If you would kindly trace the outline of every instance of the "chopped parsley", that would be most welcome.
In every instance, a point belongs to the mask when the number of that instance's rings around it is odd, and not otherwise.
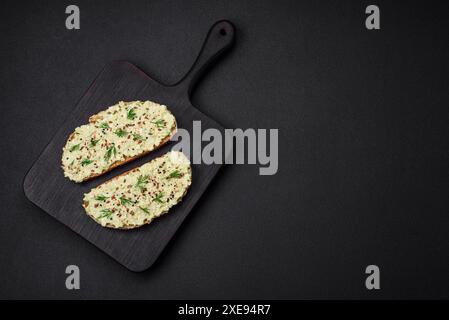
[[[163,203],[162,198],[164,196],[163,192],[159,193],[153,200],[154,202]]]
[[[148,209],[149,208],[141,207],[139,205],[139,208],[147,214],[149,214],[150,213]]]
[[[108,123],[105,122],[101,124],[100,127],[102,129],[109,129],[109,127]]]
[[[136,203],[136,202],[131,201],[131,200],[124,197],[120,197],[120,203],[123,205],[130,205]]]
[[[145,186],[148,182],[149,177],[148,175],[142,176],[142,175],[138,177],[137,182],[135,186],[141,190],[143,193],[143,191],[145,188]]]
[[[100,201],[104,201],[108,198],[107,197],[103,195],[99,195],[95,197],[95,200]]]
[[[112,146],[108,148],[104,158],[105,158],[106,161],[109,161],[113,155],[115,158],[116,154],[116,151],[115,144],[112,144]]]
[[[75,151],[80,150],[80,144],[76,144],[78,145],[73,145],[69,150],[69,152],[71,152]]]
[[[157,126],[157,128],[163,128],[165,123],[163,123],[165,122],[161,119],[151,122]]]
[[[99,141],[99,139],[97,140],[91,139],[90,144],[91,147],[95,147],[96,145]]]
[[[112,219],[112,217],[111,217],[113,213],[110,209],[104,209],[99,212],[103,213],[98,217],[99,219],[106,218]]]
[[[178,178],[182,177],[182,174],[177,170],[176,170],[171,173],[170,174],[167,178],[167,179]]]
[[[119,137],[123,137],[128,134],[128,132],[122,129],[117,129],[115,132],[115,134]]]
[[[84,159],[83,161],[82,159],[81,165],[84,166],[91,164],[93,161],[89,159]]]
[[[130,120],[134,120],[136,117],[137,116],[134,110],[134,108],[130,108],[132,109],[128,110],[127,117]]]
[[[133,135],[133,140],[136,141],[142,141],[144,138],[139,134],[135,133],[131,134]]]

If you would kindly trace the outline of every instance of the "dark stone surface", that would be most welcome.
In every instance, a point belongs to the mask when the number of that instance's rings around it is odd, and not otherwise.
[[[2,42],[0,73],[0,131],[1,135],[0,200],[0,298],[327,298],[447,298],[449,294],[449,268],[448,128],[447,124],[449,53],[447,3],[376,1],[381,10],[381,31],[367,31],[364,25],[366,1],[240,1],[75,1],[81,10],[81,31],[70,31],[65,29],[65,3],[60,1],[2,1],[0,11],[0,38]],[[230,19],[238,28],[235,48],[202,81],[193,94],[193,105],[228,128],[280,128],[279,173],[274,176],[259,176],[257,166],[226,166],[218,175],[154,266],[144,273],[132,273],[28,201],[22,192],[22,182],[26,173],[98,73],[110,60],[129,60],[163,83],[175,82],[188,71],[210,26],[220,19]],[[371,263],[381,267],[381,290],[373,292],[364,288],[364,269]],[[81,268],[81,291],[68,291],[65,287],[65,266],[75,264]]]

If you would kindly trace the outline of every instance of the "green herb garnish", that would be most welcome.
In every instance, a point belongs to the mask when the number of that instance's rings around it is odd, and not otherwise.
[[[110,218],[111,220],[111,215],[114,213],[109,209],[103,209],[102,211],[101,209],[102,216],[101,214],[98,218],[100,219],[105,218]]]
[[[109,127],[108,123],[105,122],[101,124],[100,127],[102,129],[109,129]]]
[[[89,159],[84,159],[83,161],[82,159],[81,165],[83,166],[91,164],[93,161]]]
[[[163,203],[162,198],[164,195],[162,192],[160,193],[152,200],[159,203]]]
[[[108,198],[107,197],[103,195],[99,195],[95,197],[95,200],[100,201],[104,201]]]
[[[122,129],[117,129],[115,132],[115,134],[119,137],[123,137],[128,134],[128,132]]]
[[[174,178],[178,178],[182,177],[182,174],[177,170],[176,170],[171,173],[170,174],[167,178],[170,179]]]
[[[143,191],[145,188],[145,186],[148,182],[149,177],[148,175],[142,176],[142,175],[138,177],[137,182],[135,186],[141,190],[143,193]]]
[[[97,140],[91,139],[90,144],[91,147],[95,147],[96,145],[99,141],[99,139]]]
[[[143,138],[140,134],[134,133],[133,134],[133,140],[136,141],[138,140],[139,141],[143,140]]]
[[[149,214],[150,213],[148,209],[143,207],[138,206],[140,207],[139,208],[147,214]]]
[[[120,197],[120,201],[122,205],[130,205],[136,203],[132,201],[131,200],[124,197]]]
[[[112,156],[116,157],[116,149],[114,144],[111,144],[113,145],[109,148],[108,148],[104,158],[105,158],[106,161],[109,161]]]
[[[134,108],[130,108],[132,109],[128,110],[127,117],[130,120],[134,120],[137,115],[136,114],[134,110]]]
[[[72,151],[80,150],[80,144],[76,144],[78,145],[73,145],[69,150],[69,152],[74,152]]]
[[[151,122],[154,124],[159,128],[163,128],[164,126],[164,121],[161,119]]]

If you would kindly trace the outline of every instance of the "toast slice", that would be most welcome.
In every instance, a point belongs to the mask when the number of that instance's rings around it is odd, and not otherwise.
[[[88,124],[77,127],[71,135],[63,148],[62,161],[62,166],[65,176],[76,182],[80,182],[88,180],[103,174],[117,167],[147,154],[168,142],[176,132],[176,119],[166,106],[150,101],[138,101],[126,102],[122,101],[90,117]]]
[[[192,172],[190,162],[182,152],[172,151],[141,166],[126,172],[107,181],[93,189],[84,196],[83,205],[87,214],[103,227],[122,229],[132,229],[149,223],[155,218],[167,212],[173,206],[180,202],[190,186],[192,181]]]

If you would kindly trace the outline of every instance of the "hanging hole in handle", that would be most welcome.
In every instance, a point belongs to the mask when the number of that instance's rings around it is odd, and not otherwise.
[[[221,29],[220,29],[219,33],[221,34],[219,35],[226,36],[227,35],[227,31],[223,28]]]

